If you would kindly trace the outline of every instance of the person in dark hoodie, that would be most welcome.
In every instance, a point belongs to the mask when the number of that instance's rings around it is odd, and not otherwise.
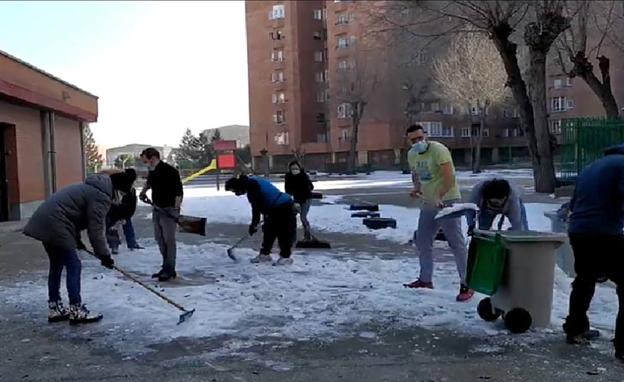
[[[105,238],[105,220],[113,200],[129,192],[136,178],[136,174],[127,173],[90,175],[84,183],[68,186],[50,196],[35,212],[24,229],[24,234],[42,242],[50,262],[48,281],[48,292],[49,322],[56,322],[68,320],[70,324],[75,324],[95,322],[102,319],[102,314],[91,313],[82,302],[80,293],[81,287],[81,262],[76,251],[86,249],[80,238],[80,232],[86,229],[95,256],[99,258],[102,265],[108,268],[113,268],[114,262],[109,252]],[[69,310],[63,306],[60,291],[61,277],[64,268],[66,272],[67,284],[70,305]]]
[[[312,191],[314,188],[313,184],[302,166],[296,161],[292,161],[289,165],[289,170],[285,176],[285,189],[286,193],[292,196],[296,204],[298,204],[297,208],[299,212],[304,231],[304,240],[307,241],[313,240],[313,236],[311,232],[311,227],[307,217],[310,209],[311,203]]]
[[[136,189],[132,188],[129,193],[125,194],[121,199],[119,204],[113,203],[106,218],[107,231],[106,235],[108,244],[111,250],[112,254],[119,254],[119,246],[121,243],[118,226],[121,222],[123,232],[126,240],[128,249],[132,251],[136,249],[144,249],[136,242],[136,234],[132,222],[132,217],[136,211],[137,203]],[[125,171],[136,173],[132,168]]]
[[[273,265],[289,265],[294,262],[290,257],[294,238],[296,234],[296,219],[293,200],[289,195],[278,190],[272,183],[267,180],[255,177],[249,177],[242,175],[228,180],[225,185],[225,189],[234,193],[238,196],[246,194],[252,209],[252,219],[249,229],[249,235],[255,234],[262,214],[264,215],[263,230],[264,236],[261,250],[259,255],[252,259],[252,263],[271,262],[271,250],[276,238],[280,248],[280,257]]]
[[[614,345],[616,358],[624,361],[624,209],[624,145],[607,149],[604,157],[594,162],[584,169],[578,177],[574,194],[569,206],[570,210],[568,232],[574,255],[576,277],[573,283],[570,297],[569,314],[563,326],[569,343],[583,343],[596,336],[595,330],[591,332],[587,312],[594,294],[596,282],[605,276],[613,281],[617,286],[617,293],[619,304],[619,310],[616,322]]]

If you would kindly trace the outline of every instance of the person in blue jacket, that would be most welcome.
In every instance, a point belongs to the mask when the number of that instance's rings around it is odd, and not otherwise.
[[[238,196],[246,194],[252,209],[252,221],[249,227],[249,234],[252,235],[256,233],[262,214],[264,218],[262,229],[264,233],[262,247],[259,255],[252,259],[252,263],[271,262],[271,251],[276,238],[280,249],[280,257],[273,265],[289,265],[293,263],[291,256],[292,248],[296,234],[296,216],[293,199],[289,195],[278,190],[270,181],[257,177],[241,175],[228,180],[225,185],[225,189],[234,193]]]
[[[624,144],[606,150],[604,157],[595,161],[582,171],[578,177],[574,194],[569,206],[571,212],[568,223],[568,232],[574,255],[576,277],[573,283],[570,297],[569,314],[564,324],[564,329],[569,343],[577,343],[586,342],[598,333],[591,331],[587,313],[595,291],[595,283],[606,277],[616,283],[619,309],[616,321],[614,345],[616,358],[624,362],[624,186]]]

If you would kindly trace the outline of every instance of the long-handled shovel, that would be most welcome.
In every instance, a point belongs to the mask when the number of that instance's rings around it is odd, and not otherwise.
[[[113,264],[113,269],[117,271],[123,275],[123,276],[144,288],[151,292],[169,304],[175,307],[183,312],[179,317],[178,325],[184,322],[190,318],[194,313],[196,309],[188,310],[182,306],[159,292],[152,287],[146,284],[128,272],[121,268]],[[84,251],[97,258],[97,257],[92,251],[86,250]]]
[[[248,234],[246,234],[246,235],[240,238],[234,245],[227,249],[227,256],[231,259],[236,262],[238,262],[238,258],[235,256],[233,252],[235,248],[236,248],[246,240],[252,236]]]
[[[201,235],[202,236],[206,236],[206,218],[184,215],[175,216],[166,210],[159,207],[153,204],[153,202],[148,198],[147,197],[140,199],[145,203],[150,205],[156,210],[165,214],[176,221],[182,232]]]

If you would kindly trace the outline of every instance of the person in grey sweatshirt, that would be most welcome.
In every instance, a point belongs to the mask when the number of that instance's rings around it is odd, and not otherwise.
[[[528,230],[528,222],[526,213],[526,209],[522,200],[520,191],[516,188],[511,186],[507,180],[498,178],[493,178],[481,182],[474,186],[468,201],[477,205],[480,210],[478,220],[479,228],[483,230],[490,230],[496,216],[500,214],[509,220],[512,230]],[[476,226],[476,211],[471,211],[466,214],[468,229],[468,234],[471,236]],[[498,229],[502,228],[503,219],[501,219]]]
[[[80,292],[81,286],[81,262],[76,251],[86,249],[80,238],[80,231],[86,230],[95,255],[104,267],[113,268],[114,262],[110,254],[105,237],[105,220],[113,200],[119,200],[124,194],[129,192],[136,178],[134,171],[127,171],[122,173],[108,175],[104,174],[91,175],[81,184],[70,185],[53,194],[37,209],[24,229],[24,234],[42,242],[50,261],[48,280],[49,304],[49,322],[56,322],[68,320],[72,324],[95,322],[101,319],[103,315],[90,313],[82,303]],[[63,269],[66,269],[67,287],[70,305],[69,310],[63,306],[60,291],[61,278]]]

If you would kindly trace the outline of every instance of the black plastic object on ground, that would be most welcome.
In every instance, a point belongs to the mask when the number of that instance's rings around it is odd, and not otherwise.
[[[312,192],[311,195],[311,199],[321,199],[323,198],[323,194],[319,192]]]
[[[322,249],[327,249],[331,248],[331,246],[328,242],[319,240],[301,240],[296,243],[296,248],[301,248]]]
[[[354,204],[350,205],[350,210],[355,211],[359,211],[363,210],[370,211],[379,211],[379,206],[376,204]]]
[[[374,218],[365,218],[362,223],[370,229],[396,228],[397,226],[396,220],[391,218],[383,218],[378,217]]]
[[[376,218],[380,217],[380,213],[367,211],[359,211],[361,212],[356,212],[351,215],[352,218]]]

